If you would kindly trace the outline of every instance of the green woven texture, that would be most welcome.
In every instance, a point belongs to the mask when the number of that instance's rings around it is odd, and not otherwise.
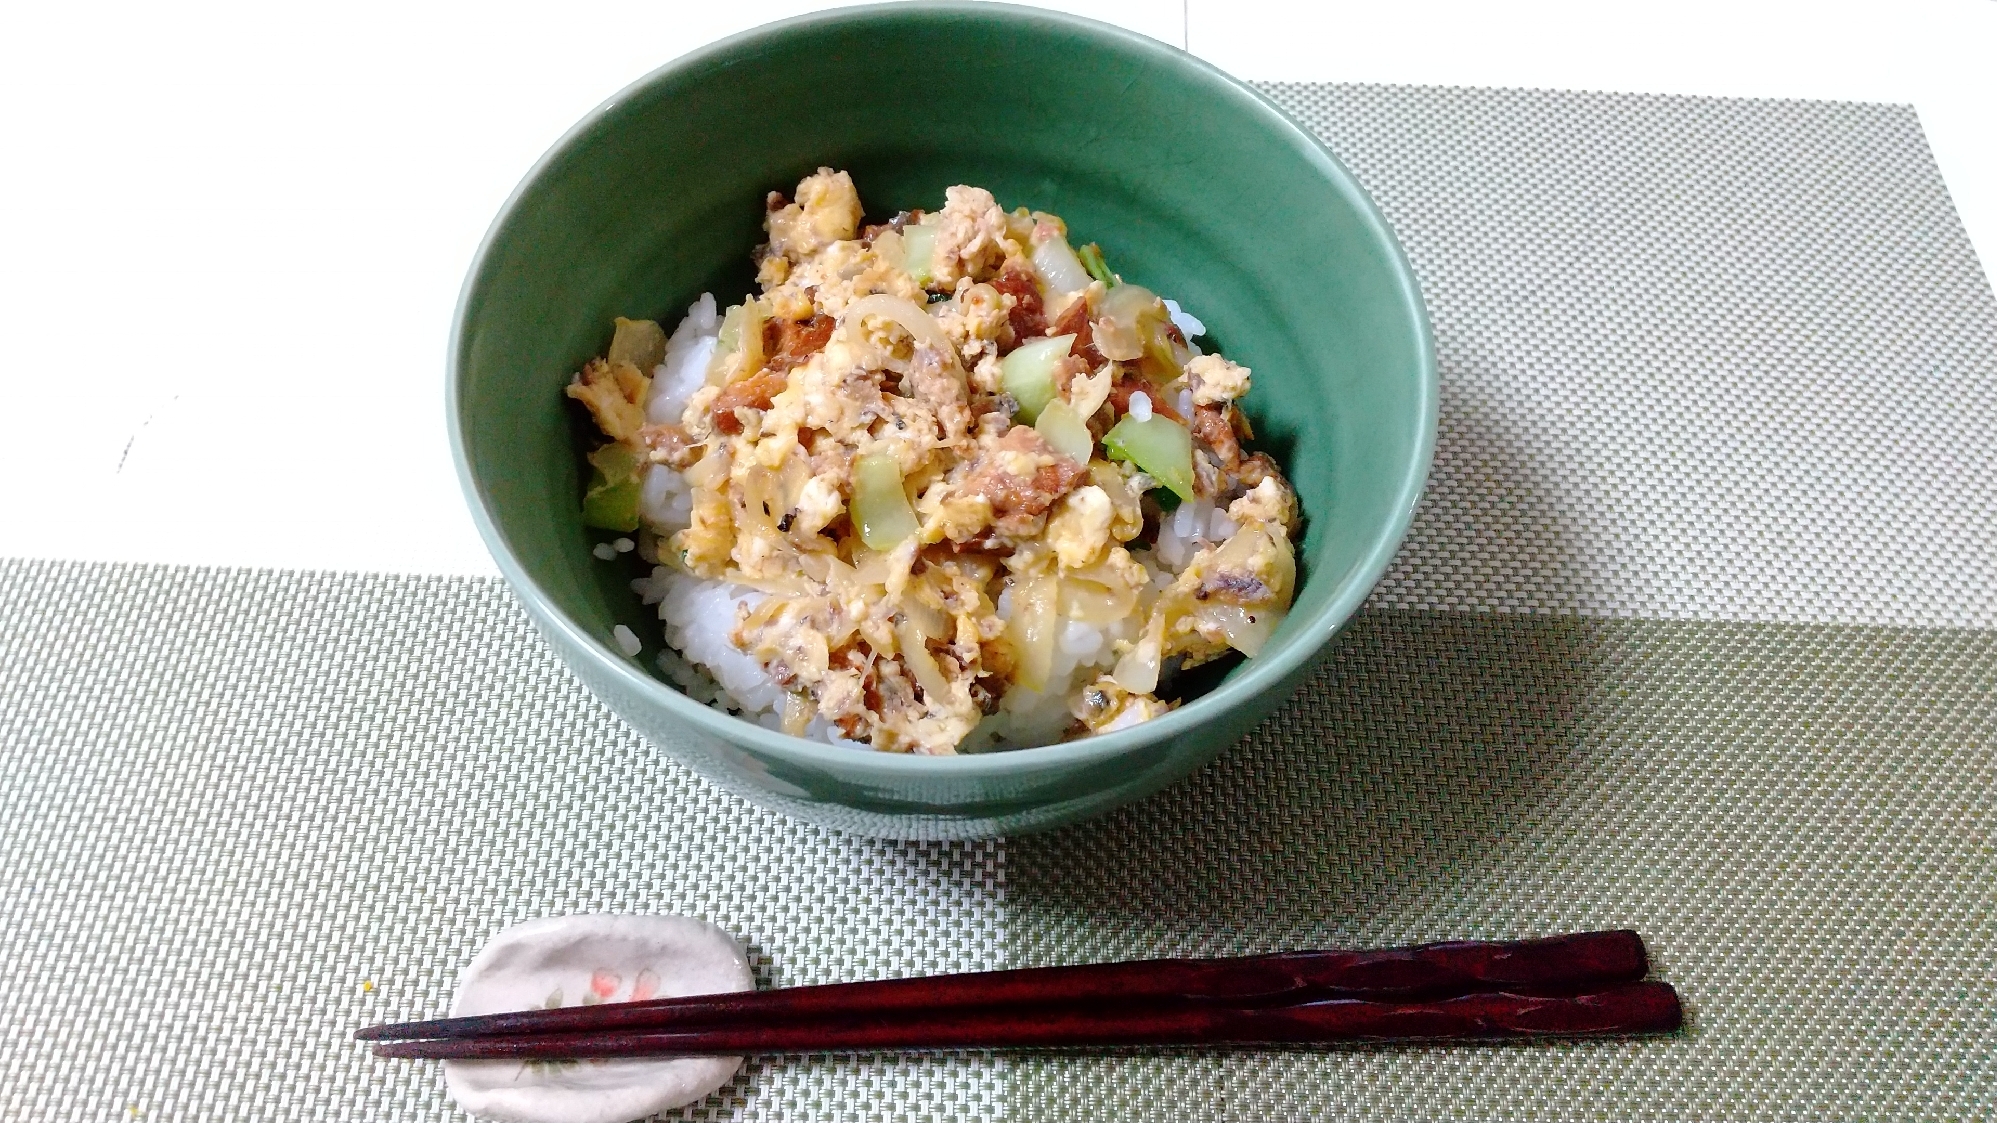
[[[449,1118],[434,1070],[371,1062],[344,1037],[359,1024],[441,1010],[459,969],[493,930],[529,916],[596,910],[685,912],[714,919],[745,938],[776,984],[1014,964],[1636,926],[1691,1007],[1692,1028],[1678,1039],[1554,1046],[1044,1060],[803,1059],[762,1063],[690,1116],[713,1119],[1148,1119],[1366,1117],[1980,1117],[1997,1107],[1997,851],[1997,633],[1976,630],[1645,621],[1377,610],[1362,615],[1300,698],[1245,744],[1187,784],[1089,826],[998,844],[904,844],[845,838],[759,812],[660,760],[570,681],[496,582],[10,562],[0,566],[6,782],[0,801],[0,963],[12,1024],[38,1027],[1,1045],[5,1118],[245,1119],[317,1114],[391,1121]]]
[[[0,560],[0,979],[10,1032],[0,1039],[0,1120],[455,1119],[433,1068],[373,1062],[347,1038],[357,1025],[441,1012],[463,966],[494,931],[529,917],[584,911],[672,911],[707,917],[743,938],[768,985],[1109,958],[1637,927],[1689,1006],[1689,1029],[1673,1038],[1555,1045],[1150,1056],[770,1058],[679,1118],[707,1120],[1988,1119],[1997,1112],[1997,307],[1910,110],[1897,106],[1284,84],[1267,88],[1349,162],[1406,243],[1434,319],[1443,382],[1435,473],[1404,548],[1371,600],[1294,702],[1213,766],[1152,800],[1054,835],[966,845],[849,839],[751,808],[662,759],[578,687],[496,581]]]
[[[1008,844],[1009,944],[1019,964],[1162,953],[1211,954],[1312,946],[1362,946],[1629,927],[1645,935],[1657,974],[1680,988],[1691,1027],[1676,1038],[1524,1048],[1397,1048],[1334,1053],[1031,1060],[1016,1068],[1020,1118],[1072,1119],[1076,1104],[1106,1104],[1104,1119],[1230,1118],[1981,1118],[1997,1109],[1997,799],[1997,632],[1829,626],[1632,621],[1388,611],[1363,615],[1302,699],[1190,784],[1088,826]]]
[[[497,580],[331,575],[0,561],[0,977],[11,1032],[0,1043],[0,1119],[200,1121],[334,1118],[390,1122],[456,1119],[435,1066],[373,1062],[348,1036],[362,1025],[444,1012],[460,970],[495,931],[527,918],[578,912],[671,912],[709,918],[746,942],[766,986],[972,969],[1002,957],[998,844],[907,844],[843,837],[755,809],[664,760],[575,683]],[[754,1064],[728,1089],[683,1115],[694,1119],[997,1118],[1005,1107],[990,1064],[967,1058]]]

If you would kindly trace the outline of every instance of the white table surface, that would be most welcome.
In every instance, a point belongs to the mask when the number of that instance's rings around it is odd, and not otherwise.
[[[0,18],[0,121],[9,156],[0,178],[0,392],[0,555],[466,574],[494,572],[463,506],[444,440],[441,379],[450,312],[476,243],[513,184],[569,125],[628,82],[687,50],[761,22],[829,5],[779,1],[755,6],[694,3],[231,5],[17,6]],[[1902,0],[1892,3],[1685,0],[1668,6],[1607,5],[1566,0],[1283,3],[1279,0],[1068,0],[1043,5],[1104,19],[1180,45],[1244,78],[1887,101],[1914,105],[1987,273],[1997,240],[1997,1]]]

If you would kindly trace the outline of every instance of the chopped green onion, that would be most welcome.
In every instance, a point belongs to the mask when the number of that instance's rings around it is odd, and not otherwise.
[[[908,500],[899,463],[892,455],[872,454],[857,458],[853,465],[853,498],[850,512],[865,545],[871,550],[886,551],[912,535],[919,529],[917,518]]]
[[[1159,414],[1141,422],[1129,416],[1123,417],[1104,437],[1102,443],[1110,458],[1135,463],[1140,470],[1158,480],[1182,499],[1193,499],[1192,438],[1186,427]]]
[[[747,310],[746,303],[728,307],[724,312],[722,323],[719,330],[717,344],[719,349],[732,351],[740,346],[742,322]]]
[[[706,375],[706,381],[712,385],[720,384],[722,374],[730,358],[740,349],[743,325],[747,312],[747,304],[728,307],[723,316],[716,345],[713,350]]]
[[[1054,399],[1058,391],[1056,377],[1058,366],[1069,356],[1075,335],[1064,335],[1032,341],[1014,350],[1001,361],[1001,380],[1003,388],[1019,406],[1019,417],[1031,424],[1050,400]]]
[[[1095,279],[1102,282],[1106,288],[1114,288],[1118,282],[1115,275],[1109,270],[1098,243],[1091,243],[1084,246],[1077,252],[1077,256],[1088,273]]]
[[[603,445],[587,457],[592,467],[592,478],[583,500],[583,520],[586,525],[600,529],[629,532],[639,529],[638,511],[641,492],[641,461],[636,450],[622,442]]]
[[[936,227],[916,224],[910,224],[901,231],[905,269],[919,285],[926,286],[933,281],[933,262]]]

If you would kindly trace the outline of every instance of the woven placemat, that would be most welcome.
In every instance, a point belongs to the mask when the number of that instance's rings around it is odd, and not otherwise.
[[[745,940],[766,986],[975,968],[1002,958],[1000,845],[895,843],[839,836],[753,807],[663,760],[571,678],[498,581],[0,562],[5,781],[0,786],[0,974],[11,1027],[37,1026],[0,1042],[0,1119],[186,1120],[342,1118],[391,1121],[455,1118],[435,1067],[373,1063],[348,1037],[360,1025],[445,1010],[458,973],[493,932],[525,918],[588,911],[676,912],[708,918]],[[1003,1112],[992,1067],[973,1059],[757,1065],[690,1118],[847,1118],[845,1105],[990,1119]]]
[[[1119,1103],[1105,1118],[1349,1119],[1740,1119],[1987,1118],[1997,1106],[1997,851],[1997,631],[1623,620],[1391,611],[1365,613],[1299,702],[1189,784],[1088,825],[1007,844],[1009,959],[1022,964],[1158,953],[1210,954],[1633,927],[1645,935],[1657,972],[1681,989],[1691,1025],[1679,1038],[1524,1048],[1395,1048],[1337,1053],[1021,1061],[1015,1076],[1015,1118],[1069,1120],[1077,1103]]]
[[[1436,326],[1445,389],[1436,474],[1405,551],[1315,681],[1276,720],[1189,783],[1092,824],[1006,843],[917,844],[846,838],[748,807],[662,760],[575,685],[495,581],[0,561],[0,974],[13,1030],[0,1044],[0,1118],[65,1120],[452,1119],[434,1070],[371,1062],[345,1038],[355,1025],[442,1009],[457,971],[491,932],[526,917],[584,910],[680,911],[710,918],[746,939],[766,982],[785,983],[1142,954],[1638,926],[1692,1011],[1675,1039],[1556,1046],[1107,1058],[795,1058],[759,1064],[685,1117],[704,1119],[1981,1118],[1997,1111],[1997,524],[1997,309],[1909,110],[1883,106],[1364,87],[1272,86],[1269,91],[1323,134],[1383,204],[1421,274]]]

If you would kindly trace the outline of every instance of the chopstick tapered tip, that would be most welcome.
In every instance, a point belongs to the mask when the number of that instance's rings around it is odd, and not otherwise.
[[[1659,1005],[1665,1009],[1659,1019],[1657,1032],[1672,1033],[1677,1032],[1684,1027],[1684,1011],[1681,998],[1672,984],[1662,981],[1654,981],[1653,985],[1659,989]]]
[[[466,1029],[493,1019],[486,1018],[446,1018],[371,1025],[354,1031],[354,1039],[358,1041],[379,1041],[412,1040],[461,1036]]]
[[[1640,934],[1632,929],[1615,929],[1613,934],[1625,938],[1632,952],[1636,963],[1635,974],[1639,978],[1648,973],[1650,966],[1648,950]]]

